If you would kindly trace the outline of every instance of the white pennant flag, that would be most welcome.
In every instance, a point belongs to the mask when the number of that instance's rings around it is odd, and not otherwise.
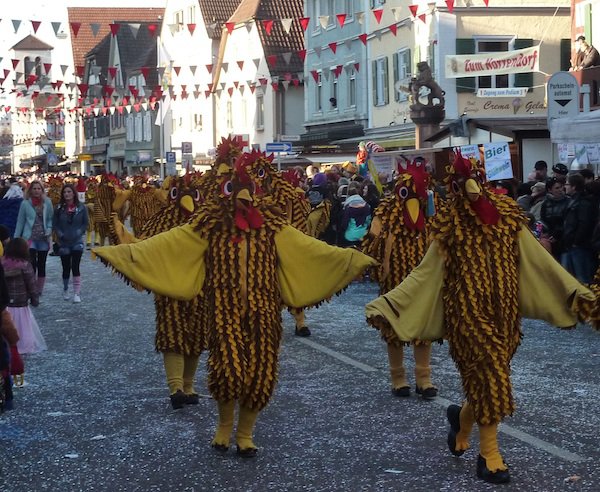
[[[364,16],[365,16],[364,12],[356,12],[356,18],[360,25],[364,24]]]
[[[129,23],[129,25],[132,31],[134,38],[137,39],[138,34],[141,24],[139,23]]]
[[[286,34],[289,34],[293,20],[292,18],[284,18],[286,19],[281,19],[281,21],[284,31],[285,29]]]
[[[329,24],[329,16],[327,15],[322,15],[324,16],[319,16],[319,20],[320,24],[323,29],[326,29]]]
[[[394,15],[394,17],[396,21],[400,21],[401,19],[401,9],[400,7],[396,7],[391,9]]]

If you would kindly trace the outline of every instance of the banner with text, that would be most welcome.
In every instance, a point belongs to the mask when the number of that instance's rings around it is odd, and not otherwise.
[[[508,143],[486,143],[484,146],[484,163],[488,181],[491,181],[509,179],[513,178],[512,162]]]
[[[539,71],[540,45],[533,47],[510,51],[462,55],[447,55],[445,59],[445,74],[446,78],[454,78],[472,76],[511,74],[534,72]]]

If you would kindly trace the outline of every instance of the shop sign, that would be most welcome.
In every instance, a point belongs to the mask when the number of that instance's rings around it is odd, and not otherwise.
[[[490,181],[509,179],[513,179],[512,164],[511,157],[508,143],[504,142],[505,143],[488,143],[484,144],[484,162],[487,178]]]
[[[445,59],[445,74],[446,78],[451,78],[468,77],[490,75],[513,74],[533,72],[539,72],[540,46],[536,46],[517,50],[489,53],[461,55],[447,55]]]
[[[529,88],[479,88],[477,94],[477,98],[487,98],[510,97],[526,97]]]

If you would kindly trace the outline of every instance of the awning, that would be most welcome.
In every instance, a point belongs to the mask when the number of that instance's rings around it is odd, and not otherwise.
[[[586,113],[582,113],[574,117],[569,117],[554,119],[550,121],[551,142],[556,143],[600,144],[600,110]]]

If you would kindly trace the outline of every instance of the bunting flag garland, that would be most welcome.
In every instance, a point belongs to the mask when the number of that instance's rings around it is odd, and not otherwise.
[[[358,36],[358,37],[361,42],[366,46],[367,44],[367,34],[365,33],[363,33]]]
[[[306,58],[307,50],[305,49],[301,49],[303,50],[299,50],[297,53],[301,61],[304,63]]]
[[[94,38],[96,38],[100,29],[101,25],[98,23],[94,23],[90,24],[90,27]]]
[[[341,29],[342,27],[343,29],[347,16],[347,14],[343,13],[341,14],[336,14],[337,19]]]
[[[286,34],[289,34],[290,32],[293,20],[294,19],[288,18],[284,18],[286,19],[281,19],[281,23],[284,30]]]
[[[414,19],[417,16],[418,6],[419,5],[409,5],[408,7]]]
[[[331,42],[333,43],[329,43],[328,45],[332,52],[335,54],[337,50],[337,42]]]
[[[197,69],[197,66],[195,65],[193,65],[189,67],[191,72],[194,77]]]
[[[487,8],[489,5],[489,0],[484,0],[484,3]]]
[[[263,23],[264,28],[267,35],[270,35],[274,24],[273,20],[264,20]]]
[[[426,15],[424,12],[423,14],[421,14],[417,17],[424,23],[426,23]]]
[[[40,21],[35,21],[31,20],[32,27],[35,35],[37,32],[41,23]]]
[[[304,32],[305,30],[305,33],[307,29],[309,24],[310,19],[309,17],[306,17],[299,19],[299,21]]]
[[[311,72],[310,72],[316,84],[317,82],[318,84],[319,76],[319,72],[316,70],[311,70]]]
[[[362,25],[364,24],[364,12],[361,11],[356,13],[356,18],[359,24]]]
[[[229,34],[231,35],[235,27],[235,22],[228,22],[224,24]]]
[[[373,10],[372,13],[374,14],[377,24],[380,24],[382,17],[383,13],[383,9],[376,9],[378,10]]]
[[[207,63],[206,68],[209,74],[212,74],[213,70],[213,64],[208,64]]]
[[[395,37],[397,34],[397,26],[396,24],[392,24],[389,26],[388,27],[390,31]]]
[[[327,15],[322,15],[324,16],[319,16],[319,22],[322,28],[325,29],[326,29],[329,24],[329,16]]]
[[[16,35],[21,24],[21,20],[14,20],[13,18],[12,22],[14,30],[14,32]]]
[[[46,73],[47,76],[51,70],[52,66],[52,64],[50,63],[43,63],[45,73]]]
[[[237,64],[240,70],[243,70],[244,65],[244,61],[243,60],[239,60],[238,62],[237,60]]]
[[[51,22],[51,25],[53,29],[55,36],[58,36],[58,34],[61,24],[61,22]]]
[[[196,28],[196,24],[194,23],[188,23],[187,25],[189,33],[193,36]]]
[[[147,28],[149,32],[152,37],[156,36],[158,27],[159,27],[158,24],[149,24],[148,23]]]
[[[118,23],[111,23],[110,25],[109,23],[110,30],[113,37],[116,37],[118,32],[120,28],[120,24]]]
[[[447,6],[449,13],[452,14],[453,12],[455,0],[445,0],[445,2]]]

